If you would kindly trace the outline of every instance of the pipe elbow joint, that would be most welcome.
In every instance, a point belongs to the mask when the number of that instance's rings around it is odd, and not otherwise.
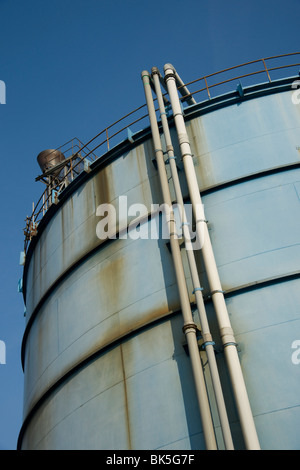
[[[154,67],[156,66],[152,67],[151,71],[152,75],[156,74],[160,76],[160,73],[158,67]]]
[[[164,65],[164,72],[165,72],[170,69],[174,72],[172,73],[175,73],[175,69],[173,65],[169,63],[168,63]]]

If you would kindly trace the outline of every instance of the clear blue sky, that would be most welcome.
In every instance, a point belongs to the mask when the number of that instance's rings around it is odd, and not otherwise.
[[[17,283],[22,274],[22,269],[19,265],[19,254],[23,247],[23,229],[25,216],[30,213],[32,201],[37,200],[43,188],[42,184],[34,181],[39,172],[35,157],[43,149],[57,147],[73,137],[78,137],[85,143],[105,127],[145,101],[140,74],[142,70],[157,66],[162,70],[165,63],[172,62],[185,82],[227,67],[259,58],[300,50],[299,32],[300,0],[183,0],[0,0],[0,79],[6,83],[6,105],[0,105],[1,209],[0,340],[5,341],[7,352],[6,364],[0,366],[0,449],[15,449],[19,430],[22,422],[23,374],[21,367],[20,352],[24,324],[22,295],[17,293]]]

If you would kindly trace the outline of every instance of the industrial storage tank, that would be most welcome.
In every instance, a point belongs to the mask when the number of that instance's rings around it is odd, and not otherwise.
[[[97,146],[89,143],[93,151],[80,143],[69,153],[61,147],[66,163],[67,184],[49,189],[27,223],[23,291],[26,308],[26,324],[22,347],[22,360],[25,378],[24,419],[18,442],[18,449],[157,449],[207,449],[206,424],[198,399],[207,395],[216,448],[227,448],[205,345],[213,347],[234,449],[251,448],[241,421],[242,412],[236,399],[242,392],[234,390],[230,368],[225,360],[226,350],[232,348],[237,352],[260,449],[299,449],[300,400],[299,396],[300,294],[300,137],[300,106],[296,98],[296,75],[272,81],[264,59],[262,64],[269,80],[245,86],[240,83],[231,91],[212,97],[207,77],[201,77],[208,97],[198,103],[189,83],[186,88],[169,64],[159,77],[162,84],[174,79],[187,106],[181,106],[187,134],[179,134],[170,95],[164,96],[174,154],[170,157],[162,122],[163,112],[157,122],[163,149],[156,148],[154,137],[155,124],[133,133],[97,158],[92,158]],[[175,159],[184,202],[190,204],[191,198],[182,144],[190,146],[190,155],[205,210],[205,220],[201,220],[208,230],[222,289],[212,291],[201,248],[194,251],[201,287],[194,287],[186,246],[182,241],[156,235],[167,220],[158,208],[165,199],[157,153],[162,152],[172,201],[176,201],[176,191],[172,184],[171,159]],[[191,315],[191,324],[184,322],[172,241],[179,248]],[[214,297],[224,298],[234,336],[225,342],[219,328]],[[189,339],[185,330],[194,329],[205,386],[197,391]],[[204,336],[196,297],[200,290],[211,332],[211,342]],[[143,73],[143,81],[154,89],[153,75]],[[78,157],[85,167],[76,174]],[[236,80],[235,68],[231,77]]]

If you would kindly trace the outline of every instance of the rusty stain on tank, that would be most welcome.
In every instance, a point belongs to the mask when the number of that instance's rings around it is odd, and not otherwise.
[[[145,182],[149,183],[149,177],[147,173],[145,160],[145,156],[143,147],[138,147],[133,151],[135,152],[132,152],[137,164],[138,179],[136,180],[140,182],[142,192],[143,200],[144,204],[146,202],[148,198],[148,194],[146,194]]]
[[[215,182],[215,172],[211,154],[209,148],[209,144],[207,140],[206,131],[203,123],[201,115],[200,117],[190,121],[187,126],[187,131],[189,136],[192,152],[194,156],[194,161],[196,173],[198,180],[200,191],[214,184]]]
[[[114,191],[113,181],[111,175],[111,166],[106,166],[98,172],[94,179],[95,203],[96,209],[100,204],[109,203],[114,199],[115,189]]]

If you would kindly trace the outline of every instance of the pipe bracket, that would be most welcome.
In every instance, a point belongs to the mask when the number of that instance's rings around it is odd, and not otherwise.
[[[215,342],[213,341],[208,341],[204,342],[201,346],[202,349],[207,349],[205,348],[209,345],[215,346]]]
[[[223,345],[223,349],[224,349],[229,346],[233,346],[237,348],[238,346],[239,345],[235,342],[228,342],[224,344]]]
[[[187,323],[183,326],[182,330],[184,333],[189,329],[195,329],[193,330],[198,331],[198,328],[196,324],[191,322],[192,323]]]
[[[222,290],[214,290],[212,291],[211,291],[210,295],[213,296],[215,294],[220,293],[225,294],[226,292]]]
[[[192,292],[192,294],[195,294],[196,291],[203,291],[204,290],[203,287],[198,287],[194,288],[194,290]]]
[[[176,116],[183,116],[183,113],[181,112],[179,113],[177,113],[173,114],[174,119]],[[189,143],[187,142],[180,142],[183,143]]]

